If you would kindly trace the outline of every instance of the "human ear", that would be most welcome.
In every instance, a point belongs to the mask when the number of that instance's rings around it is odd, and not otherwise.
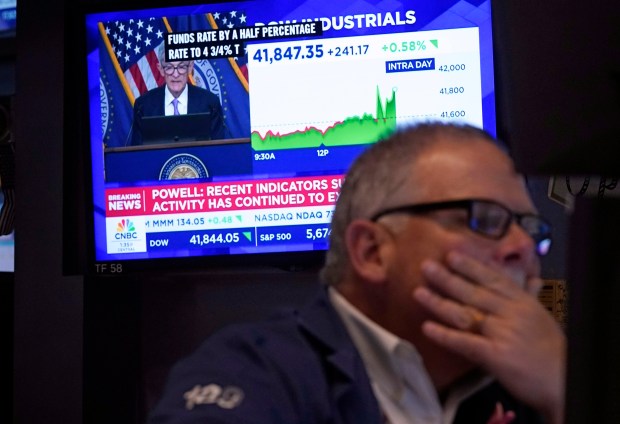
[[[350,262],[356,274],[360,275],[363,279],[375,284],[380,284],[386,281],[387,271],[387,266],[385,253],[391,240],[391,236],[384,227],[371,221],[363,220],[355,220],[348,227],[345,234],[345,240]]]
[[[158,62],[157,64],[157,68],[162,76],[163,77],[165,77],[165,73],[162,65],[161,62]]]

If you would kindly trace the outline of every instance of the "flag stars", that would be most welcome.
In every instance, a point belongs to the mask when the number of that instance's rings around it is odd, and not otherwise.
[[[146,31],[147,29],[147,33],[152,33],[153,31],[153,27],[154,26],[150,25],[148,27],[147,25]]]

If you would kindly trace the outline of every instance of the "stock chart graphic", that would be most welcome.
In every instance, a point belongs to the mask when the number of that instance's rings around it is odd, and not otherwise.
[[[247,45],[248,66],[250,74],[251,145],[255,153],[255,170],[269,170],[271,164],[277,163],[280,170],[284,161],[296,167],[319,161],[331,161],[334,170],[344,170],[361,148],[388,136],[400,126],[427,120],[463,121],[482,127],[482,100],[480,72],[480,44],[478,27],[418,32],[264,43]],[[319,169],[325,169],[326,162]]]
[[[376,104],[376,114],[365,113],[361,116],[348,117],[339,122],[335,122],[323,130],[314,126],[308,126],[302,130],[298,130],[287,134],[282,134],[268,130],[264,137],[257,131],[253,131],[251,137],[252,145],[255,150],[270,150],[304,148],[317,148],[321,146],[340,146],[373,142],[383,138],[393,132],[396,127],[396,103],[395,94],[393,90],[390,98],[383,101],[377,87]]]

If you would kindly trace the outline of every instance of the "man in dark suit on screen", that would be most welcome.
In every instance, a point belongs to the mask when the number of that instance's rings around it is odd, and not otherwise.
[[[194,61],[185,61],[165,62],[162,58],[157,66],[159,71],[165,80],[165,84],[149,91],[137,98],[134,105],[133,124],[129,139],[131,145],[143,145],[142,126],[143,117],[160,116],[166,116],[205,113],[210,113],[209,126],[209,139],[224,139],[224,124],[222,108],[218,97],[214,94],[207,90],[189,83],[189,76],[193,73]]]

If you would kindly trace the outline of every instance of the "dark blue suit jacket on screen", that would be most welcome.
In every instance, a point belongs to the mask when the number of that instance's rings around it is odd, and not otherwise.
[[[210,131],[211,139],[221,139],[225,138],[224,126],[222,108],[218,97],[209,91],[188,83],[188,114],[210,112],[212,118]],[[149,116],[165,116],[165,85],[157,88],[150,90],[137,98],[134,103],[133,116],[133,123],[129,139],[131,145],[142,145],[142,117]]]

